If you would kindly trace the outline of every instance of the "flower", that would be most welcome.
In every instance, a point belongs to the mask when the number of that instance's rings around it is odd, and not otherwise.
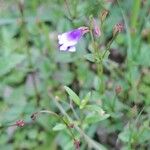
[[[58,35],[58,40],[60,51],[66,51],[75,52],[76,50],[75,46],[84,34],[88,32],[89,31],[88,27],[81,27],[77,29],[74,29],[74,30],[64,33]]]

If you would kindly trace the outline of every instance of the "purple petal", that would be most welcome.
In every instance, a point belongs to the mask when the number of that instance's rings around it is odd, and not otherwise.
[[[76,29],[72,31],[68,34],[68,39],[70,40],[74,40],[78,41],[81,37],[82,35],[82,31],[80,29]]]

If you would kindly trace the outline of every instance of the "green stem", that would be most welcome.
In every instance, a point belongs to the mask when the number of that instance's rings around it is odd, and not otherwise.
[[[116,101],[117,96],[115,92],[115,94],[112,102],[112,111],[114,112],[115,111]]]
[[[72,21],[72,16],[69,4],[67,0],[64,0],[66,7],[68,11],[69,15],[71,18]]]
[[[102,60],[103,59],[108,51],[110,51],[110,47],[115,38],[116,38],[118,34],[117,32],[107,44],[106,46],[106,50],[104,52],[102,56]]]
[[[94,59],[95,57],[95,62],[97,70],[97,73],[99,77],[101,80],[101,85],[102,83],[101,88],[99,88],[101,93],[105,92],[104,91],[103,75],[103,62],[100,52],[99,54],[99,49],[97,45],[96,44],[92,30],[93,28],[92,21],[92,17],[90,20],[90,34],[92,42],[93,51]]]
[[[123,8],[121,7],[120,0],[117,0],[117,2],[121,12],[125,25],[126,31],[127,35],[126,33],[127,37],[128,46],[127,53],[127,62],[128,64],[126,65],[130,66],[129,62],[130,63],[129,61],[132,59],[132,40],[131,36],[130,29],[127,17],[125,13]]]
[[[79,120],[80,118],[74,109],[73,105],[72,104],[71,99],[70,102],[70,107],[76,119]]]
[[[39,112],[42,113],[46,113],[52,115],[56,117],[65,124],[68,129],[68,131],[69,131],[72,138],[73,139],[75,140],[75,136],[71,129],[70,128],[68,123],[64,120],[62,116],[60,116],[56,113],[48,110],[43,110]]]
[[[94,148],[96,150],[106,150],[104,146],[103,148],[103,146],[92,139],[87,135],[85,134],[83,130],[76,125],[74,125],[74,127],[80,134],[81,135],[82,135],[87,142],[89,146],[90,147]],[[70,117],[65,111],[63,108],[55,98],[49,93],[50,98],[52,99],[54,103],[58,108],[63,115],[66,116],[66,117],[70,122],[74,122],[73,121]]]
[[[28,43],[28,33],[26,29],[25,20],[23,13],[21,13],[22,26],[22,30],[25,37],[25,41],[27,45],[27,57],[29,65],[29,68],[32,70],[34,68],[32,62],[32,56],[30,52],[29,47],[27,41]],[[33,73],[31,75],[34,91],[35,91],[36,101],[37,106],[39,106],[40,98],[40,92],[39,94],[38,90],[35,77]]]
[[[40,98],[40,94],[39,94],[37,86],[36,81],[35,75],[33,73],[35,72],[32,72],[31,75],[33,86],[36,98],[36,105],[39,106]],[[27,58],[29,63],[29,67],[32,71],[33,69],[34,71],[32,61],[31,56],[32,58],[30,51],[28,47],[27,48],[27,55],[28,57]]]

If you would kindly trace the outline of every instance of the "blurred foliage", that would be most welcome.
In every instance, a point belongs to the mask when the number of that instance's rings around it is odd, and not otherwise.
[[[150,149],[150,66],[150,0],[112,0],[112,2],[108,0],[0,0],[0,135],[0,149],[5,150],[19,149],[54,150],[62,149],[63,150],[70,150],[74,149],[73,140],[68,131],[66,126],[55,117],[46,115],[40,115],[35,122],[31,121],[31,114],[43,109],[51,110],[61,115],[52,98],[48,94],[48,90],[54,97],[57,96],[63,108],[72,119],[76,121],[72,123],[79,125],[89,137],[98,142],[101,149],[118,149],[127,150],[134,149],[143,150]],[[104,71],[103,77],[104,85],[98,78],[96,72],[96,68],[91,55],[91,40],[88,34],[81,40],[77,46],[77,52],[73,53],[63,53],[58,50],[57,39],[57,34],[62,33],[81,26],[89,26],[89,16],[92,15],[96,20],[100,21],[100,13],[105,9],[109,10],[109,14],[101,28],[102,34],[99,40],[100,54],[111,37],[113,28],[115,24],[121,21],[125,23],[125,31],[119,34],[111,46],[110,52],[103,61]],[[90,149],[87,145],[87,141],[85,141],[79,133],[72,129],[76,137],[81,140],[81,150]],[[21,128],[11,127],[6,127],[23,118],[28,124]],[[115,86],[121,86],[121,93],[115,93]],[[103,87],[104,93],[99,92],[99,87]]]

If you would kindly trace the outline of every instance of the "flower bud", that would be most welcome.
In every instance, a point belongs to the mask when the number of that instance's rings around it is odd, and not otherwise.
[[[78,139],[74,139],[74,143],[76,150],[79,150],[80,148],[80,141]]]
[[[23,16],[24,8],[24,0],[20,0],[18,4],[19,9],[22,16]]]
[[[100,21],[103,22],[106,18],[109,13],[109,11],[105,9],[101,12],[100,17]]]
[[[94,27],[93,31],[94,29],[94,34],[96,37],[100,37],[101,36],[101,32],[99,26],[96,21],[97,20],[93,19],[93,29]]]
[[[69,128],[74,128],[74,124],[72,122],[70,125],[69,123]]]
[[[114,26],[113,31],[113,36],[114,36],[118,33],[122,32],[124,29],[124,24],[122,23],[118,23]]]
[[[122,87],[119,85],[117,85],[115,89],[115,93],[118,94],[122,91]]]
[[[18,122],[17,120],[15,125],[19,127],[23,127],[25,124],[26,123],[22,120],[18,120]]]

